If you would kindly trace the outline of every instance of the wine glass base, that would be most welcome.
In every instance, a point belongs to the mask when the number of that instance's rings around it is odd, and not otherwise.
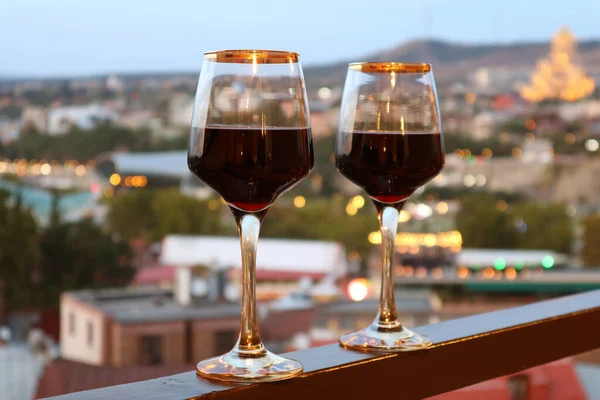
[[[341,336],[339,341],[341,346],[347,349],[356,350],[366,352],[381,353],[402,352],[419,350],[428,348],[432,345],[432,341],[428,338],[403,327],[398,330],[390,331],[384,331],[377,328],[376,323],[362,330]]]
[[[258,355],[243,355],[235,350],[224,355],[199,362],[196,370],[198,375],[204,378],[223,382],[240,383],[268,382],[289,379],[302,373],[303,369],[302,364],[297,361],[285,358],[277,355],[266,350]]]

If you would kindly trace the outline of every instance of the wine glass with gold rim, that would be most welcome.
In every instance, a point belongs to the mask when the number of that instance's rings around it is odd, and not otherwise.
[[[423,349],[431,345],[431,341],[426,337],[404,327],[399,320],[394,297],[394,277],[393,272],[396,235],[400,211],[411,195],[440,172],[444,165],[444,149],[442,137],[442,128],[433,74],[431,65],[387,62],[350,63],[344,89],[336,148],[336,165],[341,174],[366,191],[377,208],[383,247],[382,280],[378,314],[372,324],[360,331],[343,335],[339,343],[346,348],[370,352],[396,352]]]
[[[228,204],[236,220],[241,244],[242,268],[242,302],[240,336],[230,353],[202,361],[197,366],[197,372],[201,377],[228,382],[257,382],[282,380],[301,374],[303,367],[299,362],[273,354],[264,347],[258,329],[255,292],[256,253],[261,222],[276,199],[309,175],[313,165],[313,152],[306,92],[303,76],[297,53],[284,51],[260,50],[227,50],[206,53],[197,88],[188,155],[188,165],[191,172],[218,193]]]

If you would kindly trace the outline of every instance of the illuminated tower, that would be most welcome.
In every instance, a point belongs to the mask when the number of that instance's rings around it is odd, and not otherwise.
[[[539,102],[544,100],[555,99],[566,101],[575,101],[587,96],[593,92],[595,85],[594,81],[586,75],[579,63],[576,39],[566,26],[560,30],[552,39],[549,56],[538,60],[532,74],[530,83],[521,88],[520,93],[521,97],[531,102]]]

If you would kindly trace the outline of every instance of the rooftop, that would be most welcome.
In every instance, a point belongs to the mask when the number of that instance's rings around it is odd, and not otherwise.
[[[73,291],[66,294],[79,301],[95,307],[120,323],[165,322],[171,321],[234,318],[239,317],[241,309],[238,303],[211,303],[207,301],[196,302],[189,306],[181,305],[174,299],[172,291],[155,287],[142,286],[125,288]],[[370,299],[359,302],[342,299],[330,303],[318,304],[313,304],[311,300],[302,302],[292,298],[296,310],[313,310],[319,314],[334,315],[371,313],[377,309],[377,299]],[[405,313],[430,313],[437,310],[440,304],[439,299],[427,290],[407,290],[397,293],[396,298],[397,307]],[[268,308],[269,313],[275,313],[282,310],[280,302],[271,304]]]
[[[399,292],[395,295],[396,305],[400,313],[408,314],[417,313],[430,313],[440,309],[441,303],[438,297],[428,290],[404,290]],[[378,299],[369,299],[358,302],[350,301],[346,300],[323,304],[321,308],[321,312],[327,314],[357,314],[368,313],[373,314],[373,310],[377,310],[378,304]]]
[[[95,307],[121,323],[163,322],[172,321],[231,318],[239,317],[240,311],[240,305],[228,303],[221,304],[213,303],[198,303],[187,306],[177,303],[171,290],[166,290],[150,287],[129,287],[127,288],[77,291],[66,293],[80,301]]]
[[[139,174],[162,177],[168,177],[180,179],[184,178],[190,175],[187,163],[187,151],[166,151],[164,152],[130,153],[124,152],[114,152],[107,155],[100,156],[98,160],[99,164],[107,161],[113,163],[115,171],[123,175],[132,175]]]

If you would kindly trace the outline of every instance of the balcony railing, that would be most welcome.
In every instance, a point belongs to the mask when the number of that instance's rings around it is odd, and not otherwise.
[[[420,399],[454,390],[600,347],[600,290],[585,293],[421,327],[417,330],[427,335],[436,343],[429,349],[417,352],[386,355],[373,355],[344,350],[336,344],[294,352],[286,355],[302,362],[306,372],[298,378],[276,383],[227,386],[209,382],[199,378],[192,372],[146,381],[54,397],[53,400],[102,400],[127,399],[131,400],[214,399],[232,400],[243,399],[365,399],[386,398],[391,395],[404,399]]]

